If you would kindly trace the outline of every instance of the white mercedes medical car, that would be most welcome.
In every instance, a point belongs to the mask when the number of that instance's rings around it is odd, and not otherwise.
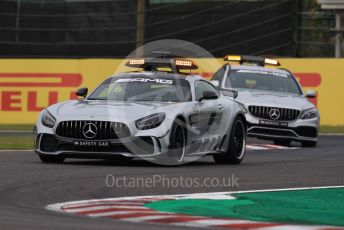
[[[225,61],[235,61],[240,63],[240,65],[234,65],[226,64],[216,72],[212,78],[213,84],[217,86],[222,93],[226,95],[231,95],[235,94],[236,99],[247,111],[246,115],[248,135],[264,139],[272,140],[279,145],[290,145],[291,141],[296,141],[301,142],[303,147],[314,147],[316,146],[320,120],[319,112],[315,106],[307,100],[316,96],[314,92],[309,90],[305,95],[300,85],[291,72],[286,69],[274,68],[269,68],[264,65],[269,65],[280,66],[277,60],[253,56],[226,56]]]
[[[42,161],[48,163],[61,163],[67,158],[101,158],[106,159],[113,156],[122,156],[123,159],[136,157],[159,160],[167,164],[178,164],[185,162],[185,158],[203,156],[211,154],[217,163],[228,163],[237,164],[241,162],[245,154],[246,128],[245,113],[241,106],[231,98],[224,96],[208,81],[196,75],[181,74],[181,69],[194,69],[198,67],[191,61],[179,59],[145,58],[147,59],[132,59],[128,61],[127,66],[144,69],[141,71],[116,74],[102,82],[96,89],[87,96],[87,88],[82,88],[77,91],[77,95],[84,98],[71,100],[51,105],[40,113],[35,128],[36,137],[35,150]],[[158,71],[168,66],[171,71]]]

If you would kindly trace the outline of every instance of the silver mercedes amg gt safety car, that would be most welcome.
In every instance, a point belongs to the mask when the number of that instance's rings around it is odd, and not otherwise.
[[[309,91],[304,95],[301,87],[291,72],[286,69],[264,67],[267,65],[280,66],[277,60],[253,56],[226,56],[224,60],[239,62],[241,65],[234,65],[226,64],[216,72],[212,78],[212,83],[218,87],[223,94],[232,96],[235,95],[236,99],[242,106],[247,111],[246,116],[248,132],[248,136],[254,136],[263,139],[273,140],[275,144],[289,146],[292,140],[301,142],[303,147],[314,147],[316,146],[320,120],[319,110],[306,98],[313,98],[317,95],[312,91]]]
[[[186,158],[194,158],[211,154],[217,163],[228,163],[237,164],[241,162],[245,154],[246,128],[245,113],[240,105],[232,99],[224,96],[208,81],[196,75],[185,75],[181,73],[180,69],[193,69],[197,67],[192,61],[156,58],[148,59],[133,59],[128,61],[127,66],[144,69],[141,71],[116,74],[102,82],[94,91],[87,96],[88,88],[82,88],[77,91],[77,95],[84,98],[54,104],[42,111],[39,115],[35,128],[36,135],[35,150],[42,161],[48,163],[61,163],[67,158],[109,158],[115,156],[120,156],[124,159],[137,157],[151,159],[168,164],[179,164],[186,161]],[[165,68],[170,66],[170,71],[160,72],[161,67]]]

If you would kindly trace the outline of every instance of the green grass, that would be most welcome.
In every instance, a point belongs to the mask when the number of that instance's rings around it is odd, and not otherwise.
[[[34,127],[34,124],[0,124],[0,131],[32,131]]]
[[[344,126],[321,126],[320,129],[320,133],[326,133],[324,134],[328,133],[343,134],[344,134]]]
[[[280,223],[325,225],[344,226],[344,216],[343,212],[344,206],[344,188],[332,188],[330,189],[311,189],[291,191],[244,193],[231,194],[237,199],[220,199],[216,200],[210,199],[193,199],[163,200],[145,204],[144,206],[158,211],[169,212],[180,214],[184,214],[196,216],[203,216],[219,218],[227,218]]]
[[[22,150],[33,149],[34,147],[34,139],[32,135],[18,135],[14,136],[0,136],[0,150]]]

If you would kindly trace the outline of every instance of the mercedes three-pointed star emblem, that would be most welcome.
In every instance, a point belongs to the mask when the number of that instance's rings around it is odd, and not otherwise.
[[[83,127],[83,133],[86,138],[90,139],[94,138],[97,134],[97,128],[95,124],[91,123],[86,123]]]
[[[274,120],[275,120],[279,119],[280,115],[280,113],[279,109],[275,108],[272,108],[269,112],[269,117]]]

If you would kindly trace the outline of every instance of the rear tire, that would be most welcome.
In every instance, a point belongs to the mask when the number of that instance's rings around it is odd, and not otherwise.
[[[285,146],[290,146],[291,142],[291,140],[277,139],[279,140],[274,140],[274,144],[276,145]]]
[[[246,148],[246,135],[247,133],[245,124],[244,120],[240,117],[237,117],[233,123],[229,139],[229,145],[226,153],[222,154],[214,154],[213,157],[215,162],[219,164],[240,164],[244,157]]]
[[[64,162],[65,158],[58,156],[43,155],[39,155],[40,160],[44,163],[56,164],[60,164]]]
[[[317,143],[317,141],[302,141],[301,143],[302,147],[308,148],[315,147],[316,147]]]

